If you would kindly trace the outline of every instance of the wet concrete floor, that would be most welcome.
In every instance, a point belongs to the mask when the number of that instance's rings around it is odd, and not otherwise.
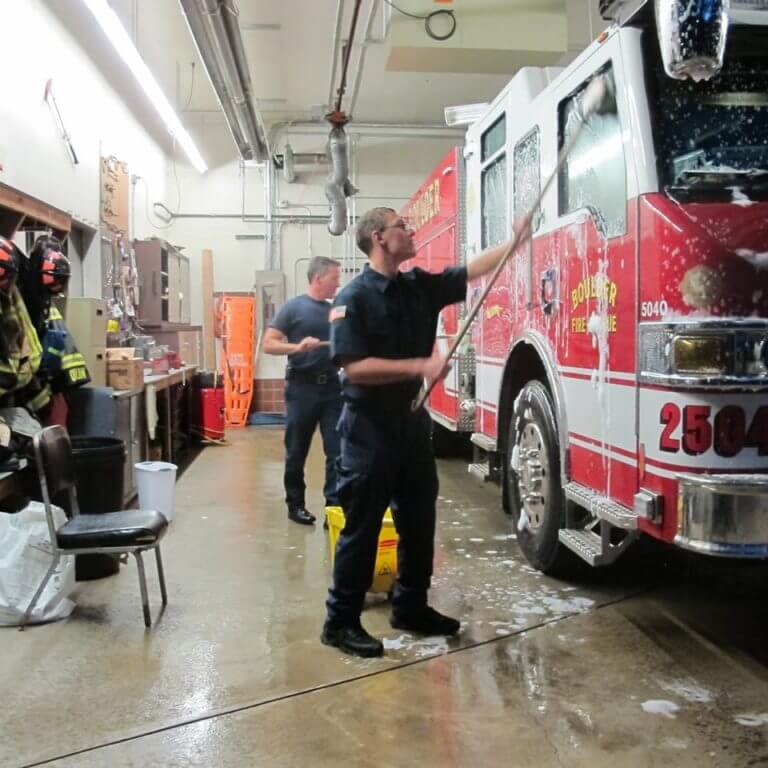
[[[455,766],[494,765],[561,766],[768,766],[768,631],[765,619],[768,567],[743,568],[677,557],[650,547],[630,552],[617,570],[590,572],[570,583],[543,577],[525,564],[500,504],[498,488],[473,481],[461,460],[440,461],[441,488],[433,605],[463,619],[459,638],[417,638],[389,628],[387,602],[373,598],[363,615],[366,628],[386,639],[384,659],[356,660],[318,643],[330,570],[325,532],[287,522],[282,499],[282,432],[253,428],[231,435],[231,446],[206,448],[177,485],[177,515],[163,548],[170,603],[161,615],[153,567],[148,568],[155,627],[145,632],[133,562],[114,577],[77,585],[77,608],[69,620],[26,630],[0,629],[0,766],[51,765],[70,768],[105,766]],[[322,457],[316,442],[308,469],[308,507],[321,510]]]

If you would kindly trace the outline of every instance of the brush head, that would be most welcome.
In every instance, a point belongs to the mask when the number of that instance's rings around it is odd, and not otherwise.
[[[609,89],[605,76],[599,75],[592,80],[585,90],[582,102],[582,114],[585,119],[595,113],[602,114],[609,99]]]

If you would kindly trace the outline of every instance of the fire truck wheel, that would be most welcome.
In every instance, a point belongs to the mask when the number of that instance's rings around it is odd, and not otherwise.
[[[520,548],[531,565],[544,573],[562,575],[574,569],[578,564],[573,555],[559,543],[558,532],[565,522],[565,500],[560,481],[560,462],[556,422],[550,396],[545,386],[540,381],[530,381],[525,385],[517,399],[509,428],[509,448],[505,465],[505,483]]]

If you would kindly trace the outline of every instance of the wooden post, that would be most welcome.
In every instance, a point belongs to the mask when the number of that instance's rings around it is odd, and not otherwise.
[[[214,288],[213,251],[205,248],[202,252],[202,284],[203,330],[203,363],[206,370],[213,371],[217,370],[215,339],[215,319]]]

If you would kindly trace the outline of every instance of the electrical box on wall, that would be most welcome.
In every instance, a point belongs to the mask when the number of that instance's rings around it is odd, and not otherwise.
[[[260,304],[261,314],[261,327],[265,329],[285,301],[285,276],[282,271],[272,270],[259,270],[255,272],[254,285],[254,292]]]

